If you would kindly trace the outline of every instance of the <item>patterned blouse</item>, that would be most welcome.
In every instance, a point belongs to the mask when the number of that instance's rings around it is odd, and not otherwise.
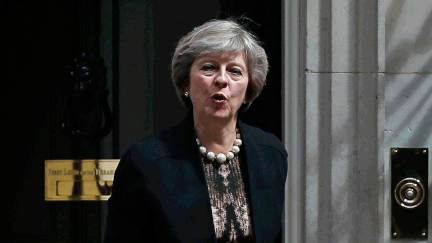
[[[202,158],[210,199],[211,207],[217,242],[253,242],[252,221],[250,214],[250,208],[243,179],[240,168],[239,157],[237,156],[222,165]]]

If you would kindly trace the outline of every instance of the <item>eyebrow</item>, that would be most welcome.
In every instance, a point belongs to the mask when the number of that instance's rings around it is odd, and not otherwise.
[[[198,64],[202,65],[203,63],[208,62],[217,62],[219,61],[215,58],[205,58],[207,59],[203,59],[198,62]],[[247,67],[246,66],[241,64],[241,63],[233,61],[229,61],[228,64],[229,64],[241,67],[243,70],[247,70]]]

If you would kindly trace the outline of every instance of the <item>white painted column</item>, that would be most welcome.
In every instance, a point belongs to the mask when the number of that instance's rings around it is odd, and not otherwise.
[[[302,1],[300,6],[295,0],[284,2],[285,20],[284,35],[285,54],[284,99],[285,134],[284,141],[289,152],[289,178],[287,187],[286,224],[286,233],[285,242],[330,242],[379,242],[378,223],[378,187],[379,175],[378,140],[380,131],[378,118],[380,101],[380,75],[378,67],[378,1],[312,0]]]
[[[308,0],[304,1],[286,0],[283,6],[285,20],[283,32],[284,42],[284,142],[289,152],[289,172],[285,223],[285,242],[325,243],[350,242],[397,242],[391,239],[391,226],[390,157],[389,152],[391,147],[432,147],[432,39],[430,34],[432,30],[432,2],[428,0],[409,1],[391,0],[368,1],[364,0]],[[429,213],[429,232],[432,232],[432,209]],[[432,175],[432,167],[430,162],[428,175]],[[423,242],[415,239],[404,242]],[[430,189],[428,197],[432,198],[432,193]],[[428,187],[432,189],[432,179]]]
[[[282,128],[283,134],[283,142],[287,149],[289,155],[288,160],[288,176],[285,193],[286,195],[284,221],[284,241],[292,243],[303,242],[302,232],[303,230],[303,198],[304,194],[303,175],[303,166],[304,161],[303,156],[304,132],[304,117],[303,113],[304,107],[304,98],[302,90],[304,90],[304,85],[299,74],[299,69],[301,65],[300,56],[300,46],[299,42],[300,38],[299,32],[300,24],[300,3],[296,0],[283,0],[282,5],[284,22],[282,32],[283,40],[283,44],[282,48],[284,52],[282,65],[283,75],[282,94],[283,100],[282,109],[283,113],[282,116],[283,124]]]

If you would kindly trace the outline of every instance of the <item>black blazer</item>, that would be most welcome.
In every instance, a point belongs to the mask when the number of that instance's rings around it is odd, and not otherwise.
[[[208,191],[198,149],[196,142],[192,116],[190,115],[177,126],[145,139],[134,145],[124,154],[115,172],[112,194],[108,202],[108,213],[105,243],[118,242],[215,242],[216,240]],[[241,163],[248,163],[242,172],[247,174],[245,182],[249,197],[254,235],[256,242],[280,242],[282,231],[282,218],[285,184],[287,172],[287,153],[280,141],[273,135],[238,121],[238,126],[243,142],[241,148],[243,155]]]

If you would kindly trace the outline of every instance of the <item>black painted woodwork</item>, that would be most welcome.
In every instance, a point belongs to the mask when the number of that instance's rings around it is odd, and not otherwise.
[[[270,68],[267,77],[267,81],[260,96],[254,101],[247,112],[240,114],[240,119],[249,124],[260,128],[266,131],[275,134],[280,140],[282,136],[282,71],[281,67],[282,59],[282,3],[280,0],[274,1],[258,1],[238,0],[234,1],[230,0],[220,0],[221,8],[220,18],[226,18],[226,16],[235,17],[245,17],[242,21],[259,39],[263,43],[263,47],[267,53]]]
[[[99,158],[99,147],[97,143],[84,150],[73,144],[71,140],[60,131],[60,116],[64,92],[61,85],[64,80],[65,65],[81,51],[92,52],[99,56],[100,28],[100,2],[96,0],[38,1],[9,1],[2,3],[1,13],[2,65],[1,113],[2,117],[2,158],[3,162],[1,166],[3,191],[1,197],[4,202],[2,208],[2,227],[0,233],[0,242],[100,242],[100,202],[45,202],[44,197],[44,159],[62,159]]]
[[[44,202],[44,159],[77,159],[81,158],[96,159],[100,157],[101,149],[98,143],[84,149],[60,131],[62,103],[64,97],[61,82],[64,82],[64,68],[76,55],[82,51],[100,56],[100,42],[104,40],[101,34],[101,13],[101,0],[27,0],[3,2],[0,14],[1,38],[1,78],[0,101],[2,153],[1,175],[3,205],[1,213],[2,227],[0,231],[0,242],[100,242],[103,232],[101,220],[104,216],[101,212],[103,202]],[[141,19],[152,23],[154,53],[155,58],[152,64],[154,79],[153,90],[153,112],[154,132],[180,119],[185,110],[181,108],[171,84],[169,72],[170,58],[178,40],[195,26],[199,25],[212,18],[223,18],[224,14],[237,16],[244,15],[258,24],[250,23],[249,27],[264,43],[270,62],[270,71],[267,85],[260,96],[242,117],[245,122],[281,136],[281,107],[280,103],[281,71],[281,18],[280,1],[266,1],[264,5],[260,0],[244,1],[213,0],[204,4],[201,0],[191,0],[166,4],[162,1],[139,1],[140,4],[152,4],[152,19]],[[129,134],[119,133],[119,117],[120,109],[121,97],[115,97],[122,85],[134,85],[118,78],[121,67],[118,60],[121,26],[121,18],[119,10],[126,1],[113,0],[112,5],[113,56],[111,62],[118,62],[113,68],[113,103],[113,158],[120,158],[119,141]],[[170,111],[175,113],[172,118],[166,109],[168,101]]]

